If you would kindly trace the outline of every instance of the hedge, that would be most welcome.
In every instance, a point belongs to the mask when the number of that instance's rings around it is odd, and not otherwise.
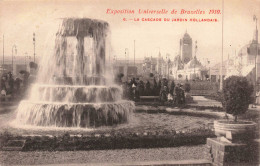
[[[166,131],[168,130],[154,132],[132,133],[113,132],[107,133],[94,133],[90,135],[76,135],[72,136],[67,133],[63,135],[50,137],[44,136],[23,137],[11,136],[8,140],[26,139],[26,141],[23,151],[33,151],[37,150],[50,151],[63,151],[86,150],[113,149],[122,149],[126,148],[130,149],[135,148],[146,148],[169,147],[173,147],[187,145],[192,145],[205,144],[208,137],[215,137],[212,129],[206,128],[199,128],[199,129],[176,131]]]

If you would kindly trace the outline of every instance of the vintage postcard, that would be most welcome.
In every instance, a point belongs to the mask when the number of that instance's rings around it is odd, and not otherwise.
[[[0,165],[206,165],[260,165],[259,117],[260,109],[260,51],[259,36],[260,0],[106,0],[0,0]]]

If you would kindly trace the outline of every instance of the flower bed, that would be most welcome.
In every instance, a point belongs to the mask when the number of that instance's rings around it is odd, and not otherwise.
[[[171,131],[167,130],[154,132],[132,133],[117,132],[103,133],[93,133],[90,135],[69,135],[69,133],[59,136],[31,136],[24,137],[18,136],[9,136],[9,140],[27,139],[23,150],[24,151],[46,150],[49,151],[66,151],[81,150],[114,149],[122,149],[126,148],[130,149],[135,148],[145,148],[168,147],[173,147],[187,145],[192,145],[205,144],[208,137],[214,137],[214,134],[212,130],[208,128],[200,128],[198,129],[177,131],[173,130]]]

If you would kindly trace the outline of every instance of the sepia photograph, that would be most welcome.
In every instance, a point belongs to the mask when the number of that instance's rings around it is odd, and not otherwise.
[[[153,165],[164,166],[260,166],[260,45],[258,39],[260,11],[260,0],[54,0],[0,0],[0,165],[34,165],[81,166],[85,165],[96,166],[148,166]]]

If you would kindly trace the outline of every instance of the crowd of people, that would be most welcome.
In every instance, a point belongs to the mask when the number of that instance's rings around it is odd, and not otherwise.
[[[30,62],[29,65],[30,68],[30,72],[29,72],[25,70],[20,70],[18,74],[14,77],[12,72],[11,71],[2,73],[1,75],[0,90],[0,101],[10,101],[19,100],[25,97],[25,95],[26,95],[31,83],[33,83],[35,80],[38,67],[37,63],[33,62]]]
[[[0,101],[9,101],[19,99],[23,97],[28,87],[29,81],[29,73],[25,71],[20,71],[19,76],[18,75],[15,79],[13,76],[12,72],[9,72],[2,74],[1,78],[0,87]]]
[[[133,78],[130,81],[126,82],[118,82],[123,88],[123,98],[135,101],[140,101],[140,96],[159,96],[159,101],[163,103],[168,102],[178,105],[182,105],[185,104],[185,89],[183,85],[179,83],[175,84],[174,80],[170,81],[165,78],[156,81],[155,77],[151,83],[150,83],[149,79],[145,82],[141,80]]]

